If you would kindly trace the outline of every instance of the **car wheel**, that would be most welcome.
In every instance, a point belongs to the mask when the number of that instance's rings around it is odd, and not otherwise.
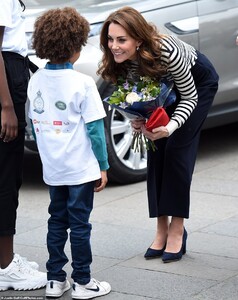
[[[124,184],[135,183],[146,179],[147,163],[147,154],[145,150],[141,153],[132,149],[131,148],[132,138],[133,138],[131,125],[130,124],[130,120],[121,115],[117,110],[111,109],[108,104],[104,103],[104,106],[107,113],[107,116],[104,121],[105,127],[105,133],[106,137],[110,168],[108,171],[108,175],[109,181],[115,183]],[[109,94],[107,92],[107,97]]]

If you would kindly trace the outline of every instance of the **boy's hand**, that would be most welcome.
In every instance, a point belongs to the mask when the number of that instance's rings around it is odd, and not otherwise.
[[[104,189],[108,181],[107,175],[107,171],[105,170],[106,171],[101,171],[101,178],[97,180],[96,181],[95,185],[94,192],[99,192]]]

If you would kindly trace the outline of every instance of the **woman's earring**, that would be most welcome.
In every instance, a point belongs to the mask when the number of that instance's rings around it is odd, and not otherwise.
[[[140,48],[139,47],[138,45],[136,48],[136,49],[138,52]]]

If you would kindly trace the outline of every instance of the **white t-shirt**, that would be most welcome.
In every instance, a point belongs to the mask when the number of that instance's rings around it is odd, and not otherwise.
[[[3,38],[2,51],[8,51],[17,53],[25,57],[28,51],[27,46],[27,42],[26,40],[24,18],[22,14],[22,8],[18,0],[5,0],[0,2],[0,26],[4,26],[5,28],[4,34]]]
[[[31,78],[28,87],[28,96],[30,101],[29,116],[32,121],[36,135],[37,143],[43,166],[43,178],[46,183],[53,186],[64,185],[75,185],[84,183],[95,180],[100,178],[100,168],[92,149],[90,139],[87,134],[86,123],[101,119],[106,116],[101,99],[94,81],[91,77],[70,69],[51,70],[45,69],[39,69]]]

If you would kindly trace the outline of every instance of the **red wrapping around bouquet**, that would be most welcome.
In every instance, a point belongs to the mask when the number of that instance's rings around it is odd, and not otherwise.
[[[160,126],[164,126],[167,125],[170,119],[165,110],[163,107],[157,107],[159,108],[155,109],[149,118],[145,125],[146,129],[149,131],[151,131],[155,128]]]

